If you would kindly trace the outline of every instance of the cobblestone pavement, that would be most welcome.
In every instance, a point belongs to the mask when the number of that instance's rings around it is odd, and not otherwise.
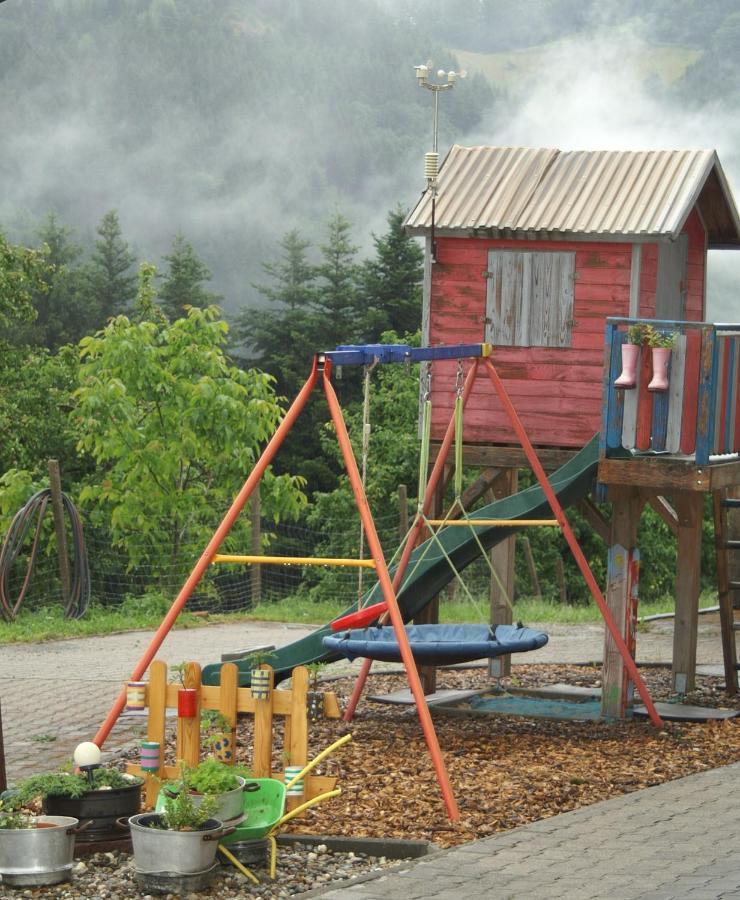
[[[478,898],[537,900],[603,900],[714,900],[740,897],[740,865],[734,841],[740,838],[740,819],[737,814],[736,780],[740,778],[740,763],[677,780],[533,823],[506,833],[435,854],[363,881],[312,892],[306,896],[350,900],[451,900]]]

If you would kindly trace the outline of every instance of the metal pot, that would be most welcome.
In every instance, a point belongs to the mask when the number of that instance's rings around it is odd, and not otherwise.
[[[70,879],[73,862],[75,836],[79,829],[79,820],[72,817],[42,815],[35,820],[41,827],[26,829],[0,829],[0,873],[3,885],[18,886],[41,886],[57,884]]]
[[[228,822],[238,817],[242,816],[244,809],[243,792],[259,789],[256,784],[247,784],[244,778],[237,775],[239,786],[233,790],[214,795],[208,795],[214,797],[217,803],[217,807],[213,814],[213,818],[223,822]],[[205,795],[194,792],[190,793],[194,806],[200,806]],[[176,792],[172,791],[168,788],[165,792],[170,796],[177,796]]]
[[[80,843],[108,840],[114,840],[122,836],[116,830],[116,821],[122,817],[127,818],[140,812],[141,806],[141,783],[107,790],[102,789],[88,792],[77,798],[50,795],[43,800],[43,811],[49,815],[72,816],[82,820],[91,819],[90,827],[84,831],[78,839]]]
[[[164,830],[151,826],[162,819],[158,813],[147,813],[130,817],[129,822],[133,846],[135,868],[138,873],[184,875],[201,873],[214,865],[219,839],[234,828],[224,828],[223,822],[210,818],[198,831],[176,831]]]

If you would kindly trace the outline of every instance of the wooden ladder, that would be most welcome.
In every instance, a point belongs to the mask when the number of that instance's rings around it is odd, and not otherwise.
[[[719,604],[725,679],[727,693],[734,695],[738,693],[738,673],[740,666],[738,662],[735,632],[740,630],[740,618],[736,619],[736,609],[740,609],[740,491],[737,487],[714,492],[713,499]]]

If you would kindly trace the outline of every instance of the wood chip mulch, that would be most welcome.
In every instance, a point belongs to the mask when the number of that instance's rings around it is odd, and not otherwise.
[[[618,723],[559,721],[508,716],[451,717],[435,713],[434,722],[460,812],[460,822],[453,823],[448,820],[415,709],[375,703],[362,699],[353,723],[326,719],[309,724],[311,758],[347,731],[354,739],[325,760],[315,773],[336,775],[343,794],[310,810],[290,825],[292,831],[316,834],[424,839],[445,847],[470,841],[605,799],[740,760],[740,719],[698,724],[668,723],[659,731],[644,719]],[[516,684],[524,686],[563,682],[573,685],[599,686],[600,669],[579,666],[516,666]],[[697,705],[740,708],[740,699],[724,695],[722,678],[698,678],[698,690],[681,700]],[[437,688],[484,689],[490,684],[485,669],[440,670]],[[655,700],[671,700],[669,668],[648,668],[641,671]],[[383,694],[407,687],[404,675],[371,675],[364,695]],[[354,685],[353,678],[325,683],[345,703]],[[251,757],[250,719],[240,722],[239,745]],[[276,770],[283,768],[277,752],[274,764]],[[276,733],[275,747],[282,747],[281,734]]]

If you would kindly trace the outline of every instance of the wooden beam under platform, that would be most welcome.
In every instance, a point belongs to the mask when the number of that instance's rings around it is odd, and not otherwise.
[[[693,460],[681,460],[662,457],[634,457],[614,459],[602,458],[599,463],[597,480],[608,485],[630,486],[647,489],[657,494],[685,491],[704,492],[716,490],[740,483],[740,459],[697,466]]]
[[[463,444],[463,465],[485,468],[498,468],[502,469],[519,468],[529,468],[529,464],[524,450],[518,446],[495,446],[471,444]],[[559,448],[543,448],[535,447],[538,456],[546,472],[554,471],[574,457],[579,450]],[[440,442],[432,442],[430,449],[430,457],[432,464],[439,452]]]

